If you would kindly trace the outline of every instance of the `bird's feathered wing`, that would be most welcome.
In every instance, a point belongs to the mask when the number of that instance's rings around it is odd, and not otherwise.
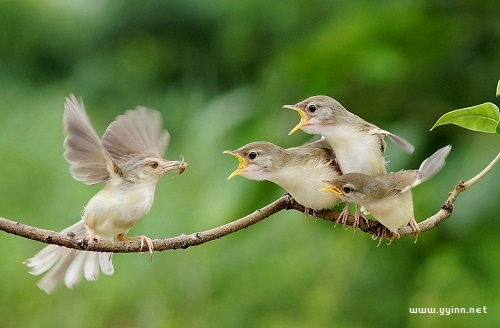
[[[392,133],[374,126],[374,127],[370,132],[370,133],[375,134],[381,134],[379,135],[387,136],[391,141],[405,152],[407,153],[411,153],[414,151],[415,147],[409,142],[403,138],[396,135]]]
[[[451,144],[438,150],[433,154],[422,162],[418,170],[418,174],[412,183],[403,189],[402,192],[404,192],[414,187],[431,178],[441,170],[445,164],[445,160],[451,150]]]
[[[123,115],[118,116],[115,121],[109,125],[102,139],[102,143],[113,159],[119,162],[123,161],[132,156],[140,155],[163,157],[169,144],[170,136],[168,132],[162,128],[162,123],[161,114],[157,111],[143,107],[138,107],[134,110],[129,110]]]
[[[70,97],[66,98],[65,109],[63,116],[63,121],[64,131],[66,136],[64,142],[64,156],[70,165],[70,172],[74,179],[85,183],[91,185],[107,181],[110,176],[110,171],[115,172],[114,163],[110,155],[103,146],[91,124],[86,112],[82,101],[79,102],[74,95],[70,95]]]

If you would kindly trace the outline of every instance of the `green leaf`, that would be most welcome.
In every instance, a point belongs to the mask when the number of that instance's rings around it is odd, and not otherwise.
[[[499,108],[493,103],[488,102],[479,105],[452,111],[447,113],[440,117],[431,130],[438,126],[446,124],[454,124],[471,130],[492,133],[496,133],[500,135],[499,121],[500,119]]]
[[[500,81],[499,79],[497,86],[496,93],[496,97],[499,98],[500,98]]]

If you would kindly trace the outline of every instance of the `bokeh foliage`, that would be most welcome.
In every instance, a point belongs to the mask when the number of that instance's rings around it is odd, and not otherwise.
[[[99,135],[116,115],[139,104],[160,110],[173,139],[166,156],[173,159],[183,155],[190,166],[182,176],[160,182],[152,212],[130,232],[151,237],[166,237],[208,229],[232,221],[270,202],[284,192],[269,182],[248,181],[240,177],[225,181],[237,162],[221,152],[260,139],[288,147],[306,142],[311,137],[301,132],[286,136],[299,119],[293,112],[279,108],[315,94],[330,94],[355,114],[411,141],[417,148],[414,154],[406,155],[390,144],[387,155],[389,171],[417,168],[421,161],[444,144],[454,145],[443,172],[414,190],[417,222],[436,212],[458,180],[470,178],[487,165],[499,151],[498,137],[448,125],[429,132],[435,121],[446,112],[488,101],[498,104],[494,88],[500,73],[500,9],[495,1],[428,2],[410,1],[297,1],[286,3],[260,0],[244,2],[224,1],[20,1],[0,2],[0,166],[0,216],[48,229],[60,230],[76,221],[84,204],[99,189],[72,180],[62,154],[62,114],[64,97],[71,93],[82,96]],[[35,286],[38,277],[31,277],[21,263],[44,245],[0,232],[0,325],[5,327],[132,326],[155,327],[319,327],[458,326],[498,326],[500,322],[500,260],[497,222],[500,175],[497,166],[484,180],[460,196],[451,219],[421,236],[415,245],[410,237],[380,247],[367,235],[311,219],[306,222],[302,213],[283,211],[253,227],[205,245],[184,250],[155,253],[152,264],[146,254],[118,254],[114,256],[115,274],[92,283],[84,282],[75,290],[60,289],[48,297]],[[486,306],[489,313],[445,316],[409,314],[409,307],[478,307]]]

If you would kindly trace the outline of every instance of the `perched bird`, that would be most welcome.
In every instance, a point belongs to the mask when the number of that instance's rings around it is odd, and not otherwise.
[[[238,168],[229,176],[228,180],[237,175],[253,180],[268,180],[282,187],[299,203],[306,207],[306,216],[309,208],[315,211],[331,207],[338,203],[340,199],[337,195],[319,191],[328,185],[323,180],[331,180],[337,178],[340,174],[335,155],[326,141],[322,139],[302,146],[284,149],[270,142],[253,142],[233,151],[226,150],[225,153],[235,156],[239,162]]]
[[[385,162],[383,156],[386,145],[383,137],[387,136],[405,151],[409,153],[413,152],[414,148],[409,142],[387,131],[381,129],[346,110],[339,102],[329,96],[314,96],[294,105],[286,105],[282,107],[295,110],[301,115],[301,122],[291,130],[290,135],[300,129],[307,133],[323,135],[330,144],[336,154],[339,166],[343,174],[355,172],[371,175],[386,174]]]
[[[385,135],[406,152],[411,153],[415,148],[407,141],[366,121],[345,109],[337,100],[327,96],[312,96],[294,105],[286,105],[282,107],[297,111],[301,118],[300,123],[291,130],[289,135],[300,129],[309,134],[318,134],[324,136],[331,146],[336,155],[341,174],[356,172],[371,175],[387,174],[384,157],[386,145],[384,139]],[[348,208],[347,204],[340,216],[338,221],[346,221],[348,214]],[[359,212],[357,208],[355,216],[359,221]]]
[[[411,189],[430,178],[440,171],[445,164],[445,160],[451,150],[450,144],[440,149],[428,158],[422,162],[418,170],[403,170],[398,172],[376,176],[372,176],[360,173],[349,173],[327,182],[330,186],[321,190],[332,193],[340,196],[342,200],[358,204],[366,208],[373,216],[379,222],[393,233],[391,240],[398,236],[397,231],[400,227],[410,224],[412,227],[417,237],[420,230],[414,219],[413,205]]]
[[[83,238],[89,243],[95,240],[140,240],[141,250],[145,243],[151,254],[153,250],[152,240],[145,236],[125,237],[130,228],[149,212],[153,202],[156,184],[166,172],[176,170],[180,175],[188,165],[183,161],[169,161],[162,158],[167,148],[170,137],[167,131],[162,128],[161,114],[154,110],[142,107],[137,108],[117,117],[108,127],[101,141],[97,136],[85,111],[83,102],[79,103],[73,94],[66,100],[63,118],[65,135],[64,146],[65,150],[64,155],[70,166],[70,171],[74,179],[92,185],[104,182],[104,188],[91,198],[85,207],[80,221],[62,231],[63,234],[72,233]],[[39,275],[51,269],[38,283],[39,288],[50,294],[63,278],[67,287],[72,288],[79,283],[83,275],[88,280],[96,280],[99,274],[99,266],[104,274],[111,275],[114,271],[111,259],[112,253],[100,253],[70,249],[50,244],[34,256],[24,262],[30,269],[30,274]]]

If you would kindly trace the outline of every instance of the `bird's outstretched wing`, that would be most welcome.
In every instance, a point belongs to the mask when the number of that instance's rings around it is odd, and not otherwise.
[[[123,115],[118,116],[115,121],[109,125],[102,139],[102,143],[113,159],[119,162],[125,160],[131,156],[138,155],[143,155],[159,157],[163,157],[168,145],[170,138],[169,133],[163,129],[161,115],[158,111],[142,107],[138,107],[134,110],[129,110]]]
[[[64,157],[70,164],[70,172],[74,179],[85,183],[91,185],[107,181],[111,174],[116,174],[119,170],[115,165],[111,157],[103,146],[91,124],[84,107],[82,99],[80,103],[72,93],[66,100],[64,107],[63,121],[64,131],[66,136],[64,142]]]

